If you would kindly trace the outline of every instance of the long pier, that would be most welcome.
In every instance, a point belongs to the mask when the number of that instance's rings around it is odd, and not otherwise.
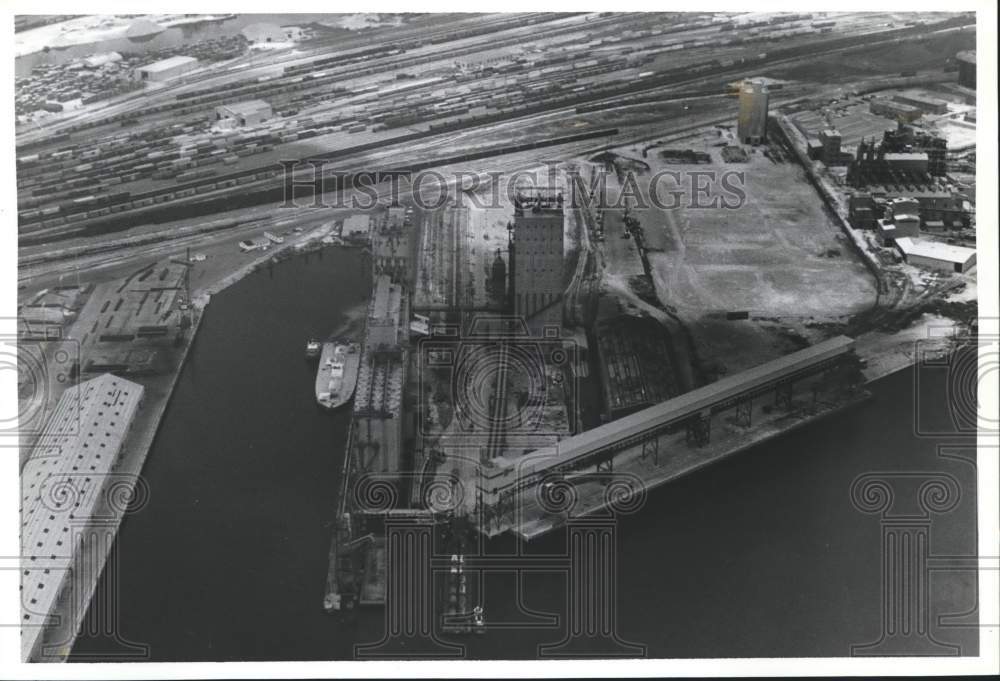
[[[863,380],[851,338],[840,336],[724,379],[517,458],[497,457],[482,466],[477,482],[480,530],[491,536],[510,530],[528,540],[559,525],[565,517],[546,508],[537,491],[546,485],[572,485],[576,502],[574,513],[586,515],[606,507],[610,500],[605,488],[616,479],[632,486],[636,495],[765,440],[867,398],[867,393],[857,387]]]

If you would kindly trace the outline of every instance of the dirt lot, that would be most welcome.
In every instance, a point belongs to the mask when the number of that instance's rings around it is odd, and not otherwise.
[[[721,138],[718,129],[714,128],[670,146],[709,153],[713,162],[684,165],[664,162],[658,153],[649,152],[650,173],[640,176],[638,184],[647,197],[651,174],[668,170],[682,173],[663,180],[658,193],[667,208],[652,206],[636,213],[645,234],[658,299],[690,328],[706,373],[723,373],[754,365],[794,349],[799,340],[794,327],[817,321],[842,322],[850,315],[871,306],[876,298],[873,278],[849,248],[800,166],[791,161],[775,161],[765,156],[763,147],[754,149],[747,163],[724,164],[717,144]],[[743,179],[730,174],[727,188],[721,180],[709,179],[709,192],[696,198],[695,179],[691,174],[712,172],[720,179],[723,173],[743,172]],[[726,321],[726,312],[749,312],[750,321]],[[674,208],[668,192],[680,192]],[[741,187],[745,198],[738,201],[737,187]],[[721,202],[739,206],[726,209]],[[773,157],[778,149],[767,149]]]

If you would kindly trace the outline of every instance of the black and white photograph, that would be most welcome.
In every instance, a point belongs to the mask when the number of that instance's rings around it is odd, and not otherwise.
[[[7,108],[2,157],[1,452],[5,455],[0,644],[4,678],[131,678],[441,676],[907,675],[1000,673],[1000,530],[998,526],[1000,347],[997,300],[997,11],[992,3],[395,3],[371,1],[356,5],[231,3],[5,3]]]

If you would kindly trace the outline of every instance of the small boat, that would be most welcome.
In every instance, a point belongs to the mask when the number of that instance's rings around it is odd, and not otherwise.
[[[305,352],[306,358],[313,359],[320,356],[322,347],[321,343],[315,339],[310,339],[307,343]]]
[[[360,366],[360,346],[356,343],[328,342],[323,344],[315,385],[316,402],[325,409],[334,410],[346,404],[353,396],[355,389]]]
[[[473,609],[472,617],[473,621],[473,629],[476,634],[481,634],[485,633],[485,627],[486,625],[484,612],[481,605],[477,605]]]

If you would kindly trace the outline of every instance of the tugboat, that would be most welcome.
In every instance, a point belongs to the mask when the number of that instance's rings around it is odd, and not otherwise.
[[[318,404],[326,410],[335,410],[344,405],[353,397],[360,367],[360,347],[357,343],[327,342],[322,345],[321,355],[315,383],[315,395]]]
[[[315,359],[319,357],[321,352],[322,346],[318,340],[314,339],[310,339],[307,343],[305,353],[306,359]]]

